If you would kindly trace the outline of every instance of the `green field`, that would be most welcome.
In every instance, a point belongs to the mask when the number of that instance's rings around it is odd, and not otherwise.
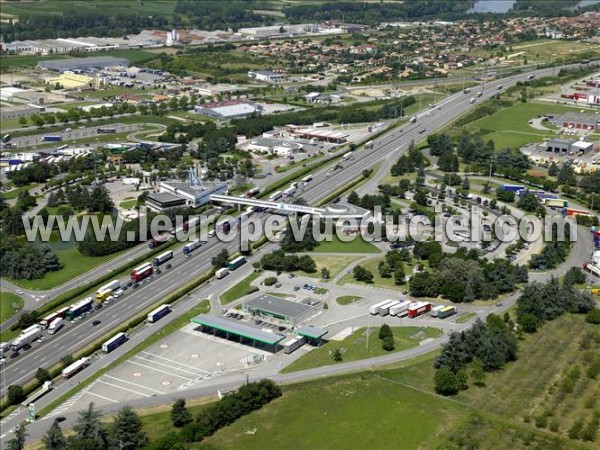
[[[204,446],[194,448],[237,449],[295,449],[404,449],[432,448],[427,445],[436,442],[436,433],[451,426],[461,417],[465,410],[461,405],[384,380],[367,373],[359,375],[314,381],[285,388],[283,397],[255,412],[238,420],[232,425],[223,429],[204,441]]]
[[[312,259],[314,260],[317,267],[317,271],[312,273],[301,271],[296,272],[296,275],[314,278],[321,278],[321,269],[325,267],[330,271],[330,279],[334,277],[342,271],[346,267],[360,257],[356,256],[339,256],[315,254],[311,254]],[[327,281],[326,279],[321,281]]]
[[[220,295],[220,300],[222,304],[226,304],[238,299],[244,296],[246,292],[250,287],[252,282],[258,278],[261,274],[261,272],[253,272],[241,281]]]
[[[384,261],[384,257],[376,257],[363,262],[359,265],[373,273],[373,282],[369,284],[355,280],[352,270],[348,273],[340,280],[339,284],[343,285],[347,283],[368,286],[374,286],[383,287],[391,289],[405,290],[408,288],[408,284],[398,285],[395,284],[393,276],[389,278],[382,278],[379,273],[378,267],[379,261]],[[405,264],[405,272],[408,277],[412,268],[409,264]]]
[[[125,209],[131,209],[137,206],[137,202],[138,202],[136,198],[129,197],[120,202],[119,207]]]
[[[364,297],[347,295],[348,296],[341,296],[336,298],[336,302],[341,305],[345,306],[353,303],[362,299]]]
[[[378,337],[379,327],[360,328],[341,341],[329,341],[321,347],[313,349],[283,369],[281,373],[286,373],[340,363],[335,361],[332,356],[335,351],[339,349],[342,353],[342,362],[346,362],[375,357],[390,353],[382,349],[381,341]],[[394,335],[395,352],[404,350],[418,345],[422,340],[442,336],[442,331],[436,328],[426,327],[391,327]]]
[[[0,292],[0,323],[2,323],[11,317],[23,308],[24,303],[23,299],[19,296],[13,293],[7,292]]]
[[[335,234],[330,241],[322,241],[312,252],[319,253],[380,253],[380,250],[372,244],[366,241],[362,238],[356,238],[349,242],[342,242]]]

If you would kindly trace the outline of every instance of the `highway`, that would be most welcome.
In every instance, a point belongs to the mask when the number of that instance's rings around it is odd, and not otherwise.
[[[33,376],[38,367],[48,367],[60,360],[62,356],[71,354],[109,330],[114,329],[173,290],[185,284],[210,268],[210,258],[223,248],[228,248],[231,254],[237,248],[238,242],[224,243],[212,238],[210,242],[197,250],[194,256],[187,258],[178,252],[172,262],[173,268],[133,291],[129,290],[125,297],[93,314],[86,320],[79,321],[41,343],[36,342],[31,350],[24,352],[15,360],[8,360],[2,371],[0,392],[4,393],[6,387],[12,384],[22,384]],[[442,128],[472,107],[497,93],[496,85],[503,84],[505,89],[519,81],[525,81],[528,74],[523,74],[485,84],[480,88],[474,89],[472,94],[456,93],[430,108],[419,113],[416,124],[406,124],[377,139],[373,149],[363,149],[355,152],[353,161],[344,163],[344,169],[336,171],[325,168],[314,174],[314,178],[301,195],[309,204],[313,204],[361,175],[362,170],[376,164],[380,158],[388,159],[397,157],[408,145],[411,140],[417,141]],[[39,405],[45,404],[63,393],[60,387],[44,398]],[[474,105],[468,100],[480,89],[484,92]],[[550,75],[555,68],[535,71],[537,76]],[[165,326],[177,316],[171,315],[161,321],[160,327]],[[211,280],[212,289],[218,288],[220,280]],[[91,320],[101,320],[101,326],[92,327]],[[109,355],[116,358],[121,353],[119,349]],[[374,363],[369,360],[361,362],[367,367]],[[324,367],[324,374],[333,369]],[[89,370],[80,375],[90,376]],[[276,244],[269,244],[265,252]],[[13,420],[17,420],[21,415],[15,415]],[[197,299],[205,298],[195,294]],[[344,365],[336,366],[344,370]]]

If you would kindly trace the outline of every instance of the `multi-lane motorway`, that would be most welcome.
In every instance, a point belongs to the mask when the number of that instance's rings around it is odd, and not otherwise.
[[[127,295],[115,303],[94,313],[87,320],[79,321],[41,343],[36,343],[31,350],[24,352],[16,359],[8,362],[2,369],[0,380],[2,393],[10,384],[21,384],[32,377],[39,366],[48,367],[107,332],[115,328],[172,291],[210,269],[210,258],[224,247],[232,252],[237,248],[238,242],[225,243],[214,239],[196,251],[194,256],[187,258],[178,253],[172,262],[173,268],[136,289],[128,291]],[[526,79],[527,73],[484,84],[473,92],[482,91],[482,95],[474,105],[470,103],[471,94],[457,93],[419,113],[415,124],[406,124],[400,129],[396,129],[378,139],[372,149],[365,149],[355,152],[354,161],[344,164],[345,168],[340,171],[334,171],[329,168],[325,168],[314,174],[314,178],[301,195],[308,203],[313,204],[359,176],[363,169],[370,167],[382,159],[389,160],[398,156],[407,146],[410,141],[424,139],[427,135],[440,129],[472,107],[497,93],[497,85],[501,84],[506,88]],[[535,71],[537,76],[551,75],[553,68]],[[91,319],[102,321],[98,327],[92,327]],[[165,326],[173,317],[167,316],[161,326]],[[219,280],[212,281],[213,289],[220,284]],[[58,389],[56,393],[48,396],[48,401],[60,393]],[[119,350],[112,353],[118,357]],[[89,376],[90,368],[84,375]],[[20,419],[17,414],[14,419]]]

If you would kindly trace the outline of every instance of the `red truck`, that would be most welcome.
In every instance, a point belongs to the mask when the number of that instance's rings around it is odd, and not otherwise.
[[[415,303],[409,307],[408,312],[408,317],[413,318],[417,317],[430,311],[432,307],[432,304],[428,302],[417,302]]]

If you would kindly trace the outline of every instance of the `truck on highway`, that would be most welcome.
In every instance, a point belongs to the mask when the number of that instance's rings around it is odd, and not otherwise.
[[[45,142],[58,142],[62,141],[63,137],[60,135],[46,135],[45,137],[44,135],[42,140]]]
[[[38,339],[42,334],[42,329],[39,325],[38,327],[31,329],[17,337],[11,344],[11,349],[14,351],[18,351],[26,345],[31,343]]]
[[[503,89],[503,85],[502,84],[498,84],[500,85],[497,85],[497,90],[501,90]]]
[[[109,353],[127,341],[127,336],[125,332],[120,332],[107,341],[102,345],[102,352]]]
[[[149,249],[153,249],[167,242],[171,239],[172,235],[166,233],[161,235],[160,235],[153,239],[151,239],[148,243],[148,247]],[[184,229],[184,231],[188,231],[186,230]],[[189,230],[189,225],[188,228]]]
[[[463,91],[464,94],[467,94],[471,92],[471,89],[469,88],[465,88]]]
[[[353,158],[353,152],[347,152],[342,156],[342,160],[344,161],[347,161]]]
[[[393,306],[389,308],[389,314],[393,316],[401,316],[406,315],[409,307],[412,303],[411,301],[403,301],[398,304]]]
[[[228,263],[228,269],[229,271],[233,271],[235,270],[245,263],[246,263],[246,257],[244,256],[240,256]]]
[[[195,240],[188,243],[183,246],[183,255],[187,255],[191,253],[196,249],[200,247],[203,243],[201,240]]]
[[[170,305],[168,304],[163,304],[151,312],[147,315],[147,322],[152,323],[154,323],[159,320],[163,317],[170,313],[171,309]]]
[[[112,295],[113,291],[120,288],[120,281],[116,279],[99,288],[96,293],[96,301],[101,304],[108,296]]]
[[[364,146],[366,150],[367,149],[370,149],[374,147],[374,142],[375,141],[371,140],[367,142],[366,142]]]
[[[250,198],[254,197],[258,194],[260,193],[260,188],[256,187],[254,187],[246,192],[246,197]]]
[[[309,175],[305,176],[305,177],[301,179],[301,182],[305,184],[309,183],[313,178],[313,176],[312,175]]]
[[[417,120],[417,116],[412,116],[409,120],[410,123],[415,123]]]
[[[306,340],[304,336],[300,337],[292,338],[282,344],[283,349],[285,354],[289,354],[293,352],[305,344]]]
[[[474,104],[476,102],[476,98],[474,97],[472,97],[469,101],[470,104]]]
[[[430,311],[432,307],[432,304],[428,302],[417,302],[408,308],[408,317],[413,318],[417,317]]]
[[[173,251],[167,251],[158,256],[154,258],[153,263],[154,266],[159,266],[172,259],[174,255],[173,256]]]
[[[477,97],[482,97],[483,93],[482,91],[479,91],[476,96]]]
[[[457,310],[456,306],[445,306],[444,308],[439,311],[438,312],[437,317],[441,319],[443,319],[452,315],[456,314],[458,310]]]
[[[54,334],[58,332],[64,325],[64,319],[59,317],[55,318],[50,324],[48,328],[48,333],[50,334]]]
[[[45,329],[48,328],[52,321],[56,319],[57,318],[64,318],[66,317],[66,313],[69,309],[69,307],[65,307],[61,309],[50,314],[41,320],[39,324]]]
[[[5,352],[7,352],[10,347],[10,344],[6,342],[1,342],[0,345],[0,358],[4,357]]]
[[[80,316],[86,312],[92,310],[93,301],[92,297],[88,297],[72,305],[69,309],[66,314],[66,319],[71,321]]]
[[[88,357],[83,357],[65,368],[62,372],[62,376],[67,379],[76,374],[83,369],[91,364],[91,359]]]
[[[291,197],[295,194],[296,190],[296,188],[295,187],[291,187],[286,189],[282,192],[283,197],[287,198]]]
[[[217,279],[221,279],[228,275],[229,273],[229,269],[227,268],[219,268],[215,273],[215,275]]]
[[[133,269],[130,275],[132,282],[137,283],[141,281],[149,276],[153,274],[153,267],[151,263],[147,262]]]
[[[282,192],[280,191],[276,191],[269,196],[269,200],[271,201],[275,201],[281,198],[282,196]]]

